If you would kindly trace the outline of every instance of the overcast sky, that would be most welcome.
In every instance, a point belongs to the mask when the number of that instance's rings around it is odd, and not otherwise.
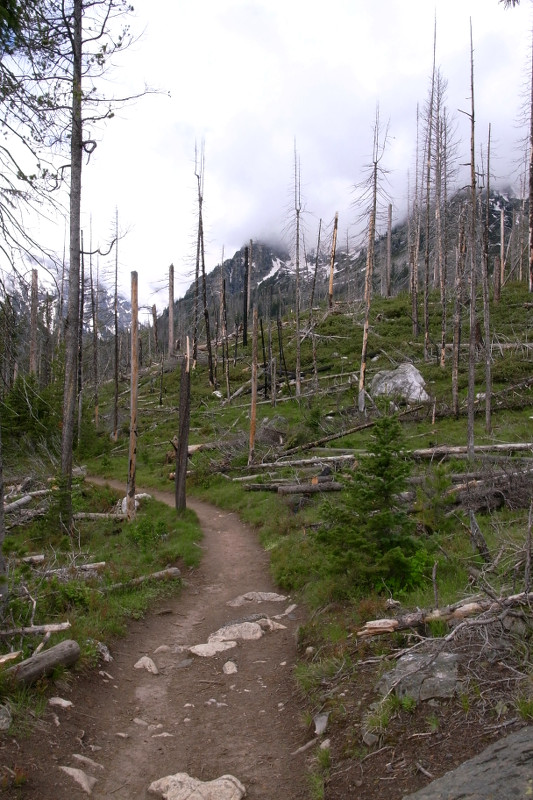
[[[437,23],[437,63],[448,82],[447,107],[456,116],[462,163],[468,160],[469,120],[460,110],[470,111],[470,17],[473,31],[478,152],[486,142],[489,122],[492,126],[493,179],[512,183],[513,163],[520,158],[518,118],[527,85],[533,3],[523,0],[519,8],[505,10],[498,0],[332,0],[326,4],[307,0],[135,0],[131,29],[141,37],[122,57],[109,88],[117,94],[147,85],[162,91],[139,100],[109,122],[83,174],[85,224],[92,213],[93,239],[105,241],[118,209],[121,230],[128,232],[119,245],[120,281],[128,294],[131,270],[139,272],[141,302],[164,308],[168,303],[167,279],[170,262],[176,266],[176,298],[188,287],[194,269],[196,219],[195,144],[205,140],[205,216],[207,271],[219,263],[223,246],[228,258],[249,239],[279,239],[285,229],[292,198],[295,141],[301,167],[301,187],[308,247],[314,245],[319,217],[329,226],[338,210],[340,243],[355,234],[358,211],[353,205],[354,189],[371,157],[376,103],[383,122],[389,121],[390,141],[382,162],[388,170],[395,220],[405,214],[409,170],[413,175],[417,103],[423,104],[428,92],[432,63],[434,19]]]

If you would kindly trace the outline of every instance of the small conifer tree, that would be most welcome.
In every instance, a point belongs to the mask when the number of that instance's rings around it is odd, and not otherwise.
[[[397,591],[415,586],[422,579],[421,568],[429,556],[415,537],[415,526],[398,497],[405,490],[410,467],[404,448],[401,425],[396,417],[386,416],[376,421],[368,452],[345,480],[345,489],[340,499],[326,501],[323,508],[323,525],[318,533],[318,539],[324,548],[326,568],[335,581],[337,595],[357,595],[372,589]]]

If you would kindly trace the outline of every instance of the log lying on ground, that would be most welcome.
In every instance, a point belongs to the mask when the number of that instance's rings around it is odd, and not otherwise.
[[[38,634],[36,635],[59,632],[71,628],[70,622],[67,621],[62,623],[55,623],[40,625],[35,625],[7,630],[5,631],[0,631],[0,637],[5,638],[17,635],[25,635]]]
[[[181,577],[181,573],[178,567],[173,567],[147,575],[138,577],[122,583],[115,584],[105,587],[107,591],[111,591],[132,586],[139,585],[149,580],[155,580],[176,579]]]
[[[27,505],[31,502],[32,498],[29,494],[27,494],[15,501],[4,506],[4,513],[11,513],[24,506]]]
[[[33,656],[7,669],[5,673],[17,683],[22,685],[27,686],[39,679],[52,673],[55,667],[61,665],[69,667],[74,664],[78,659],[80,655],[80,648],[77,642],[73,640],[64,640],[56,645]]]
[[[467,455],[468,451],[467,446],[441,446],[413,450],[410,455],[416,459],[427,459],[462,456]],[[474,453],[511,452],[517,452],[529,450],[533,452],[533,443],[509,443],[489,445],[480,445],[474,447]]]
[[[110,519],[120,521],[127,520],[127,515],[120,513],[115,513],[81,512],[77,512],[72,516],[76,520],[93,520]]]
[[[442,609],[426,610],[419,610],[393,618],[377,619],[366,622],[363,628],[356,632],[358,637],[369,637],[416,627],[434,621],[459,621],[475,615],[489,612],[500,613],[512,607],[529,604],[533,599],[533,592],[524,592],[514,595],[495,599],[483,598],[472,598],[446,607]]]
[[[253,470],[272,469],[281,469],[287,467],[297,467],[311,465],[315,467],[320,464],[335,463],[353,463],[356,458],[355,454],[342,454],[338,456],[329,456],[309,458],[294,460],[290,460],[271,462],[266,462],[259,464],[246,465],[245,469]]]
[[[324,483],[311,484],[313,483],[291,485],[287,486],[278,486],[277,493],[282,495],[295,494],[307,494],[340,491],[343,489],[343,485],[339,483],[330,481],[332,482]]]

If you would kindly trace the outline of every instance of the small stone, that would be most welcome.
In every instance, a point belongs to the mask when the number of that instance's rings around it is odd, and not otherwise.
[[[94,777],[88,775],[82,770],[65,766],[60,766],[59,768],[73,779],[86,793],[90,795],[92,794],[92,790],[97,781]]]
[[[232,660],[226,662],[223,666],[223,670],[224,674],[228,675],[230,674],[234,674],[238,672],[237,666]]]
[[[211,641],[208,643],[201,644],[190,647],[190,652],[201,657],[211,657],[219,653],[237,646],[237,641]]]
[[[88,767],[94,768],[95,769],[104,770],[104,766],[100,764],[92,759],[80,754],[73,754],[73,759],[83,764]]]
[[[329,716],[329,713],[320,713],[315,715],[313,719],[315,726],[315,734],[319,735],[323,734],[326,730]]]
[[[58,697],[53,697],[48,700],[48,704],[51,706],[58,707],[66,709],[72,707],[73,705],[72,701],[68,700]]]
[[[330,749],[331,742],[329,738],[328,738],[326,739],[325,739],[321,742],[320,747],[321,750],[325,750]]]
[[[172,649],[167,645],[161,645],[154,650],[154,654],[158,654],[162,652],[168,652]]]
[[[123,739],[127,739],[129,738],[129,734],[122,732],[117,732],[115,735],[119,738]]]
[[[379,737],[371,732],[366,730],[362,738],[365,745],[371,747],[378,743]]]
[[[153,660],[147,656],[143,656],[142,658],[138,660],[134,666],[135,669],[145,669],[152,674],[156,675],[159,674],[159,671]]]
[[[137,717],[133,719],[133,723],[139,726],[144,727],[148,727],[148,722],[140,718]]]

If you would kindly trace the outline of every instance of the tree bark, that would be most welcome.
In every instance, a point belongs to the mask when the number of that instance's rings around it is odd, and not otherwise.
[[[334,272],[334,268],[336,248],[338,225],[338,211],[335,214],[330,261],[329,285],[328,294],[328,307],[331,309],[333,305],[333,294]]]
[[[174,352],[174,266],[172,263],[169,268],[169,297],[168,320],[168,355],[170,359]]]
[[[7,669],[4,673],[18,685],[28,686],[44,676],[50,675],[57,666],[72,666],[78,659],[80,655],[80,648],[77,642],[73,640],[64,640],[56,645],[29,658],[22,662]]]
[[[137,436],[137,414],[138,392],[138,275],[134,270],[131,274],[131,303],[132,307],[131,330],[131,376],[130,399],[130,429],[129,452],[129,464],[127,494],[127,517],[130,521],[136,516],[135,501],[136,474]]]
[[[187,351],[185,356],[182,360],[181,368],[180,389],[178,444],[176,448],[175,475],[175,504],[178,514],[186,510],[186,482],[188,451],[189,423],[190,423],[190,374],[189,351],[189,341],[187,337]]]
[[[72,99],[70,127],[71,142],[70,149],[71,162],[70,169],[70,198],[69,202],[70,224],[70,256],[68,306],[66,329],[65,366],[61,453],[62,498],[61,507],[61,523],[70,532],[72,521],[72,475],[77,376],[79,308],[81,186],[83,141],[82,104],[82,0],[74,0],[73,7],[72,52]]]
[[[257,307],[254,305],[253,312],[252,345],[252,366],[251,389],[250,431],[249,438],[249,448],[248,465],[252,464],[254,459],[256,427],[257,403],[258,349],[258,322]]]

